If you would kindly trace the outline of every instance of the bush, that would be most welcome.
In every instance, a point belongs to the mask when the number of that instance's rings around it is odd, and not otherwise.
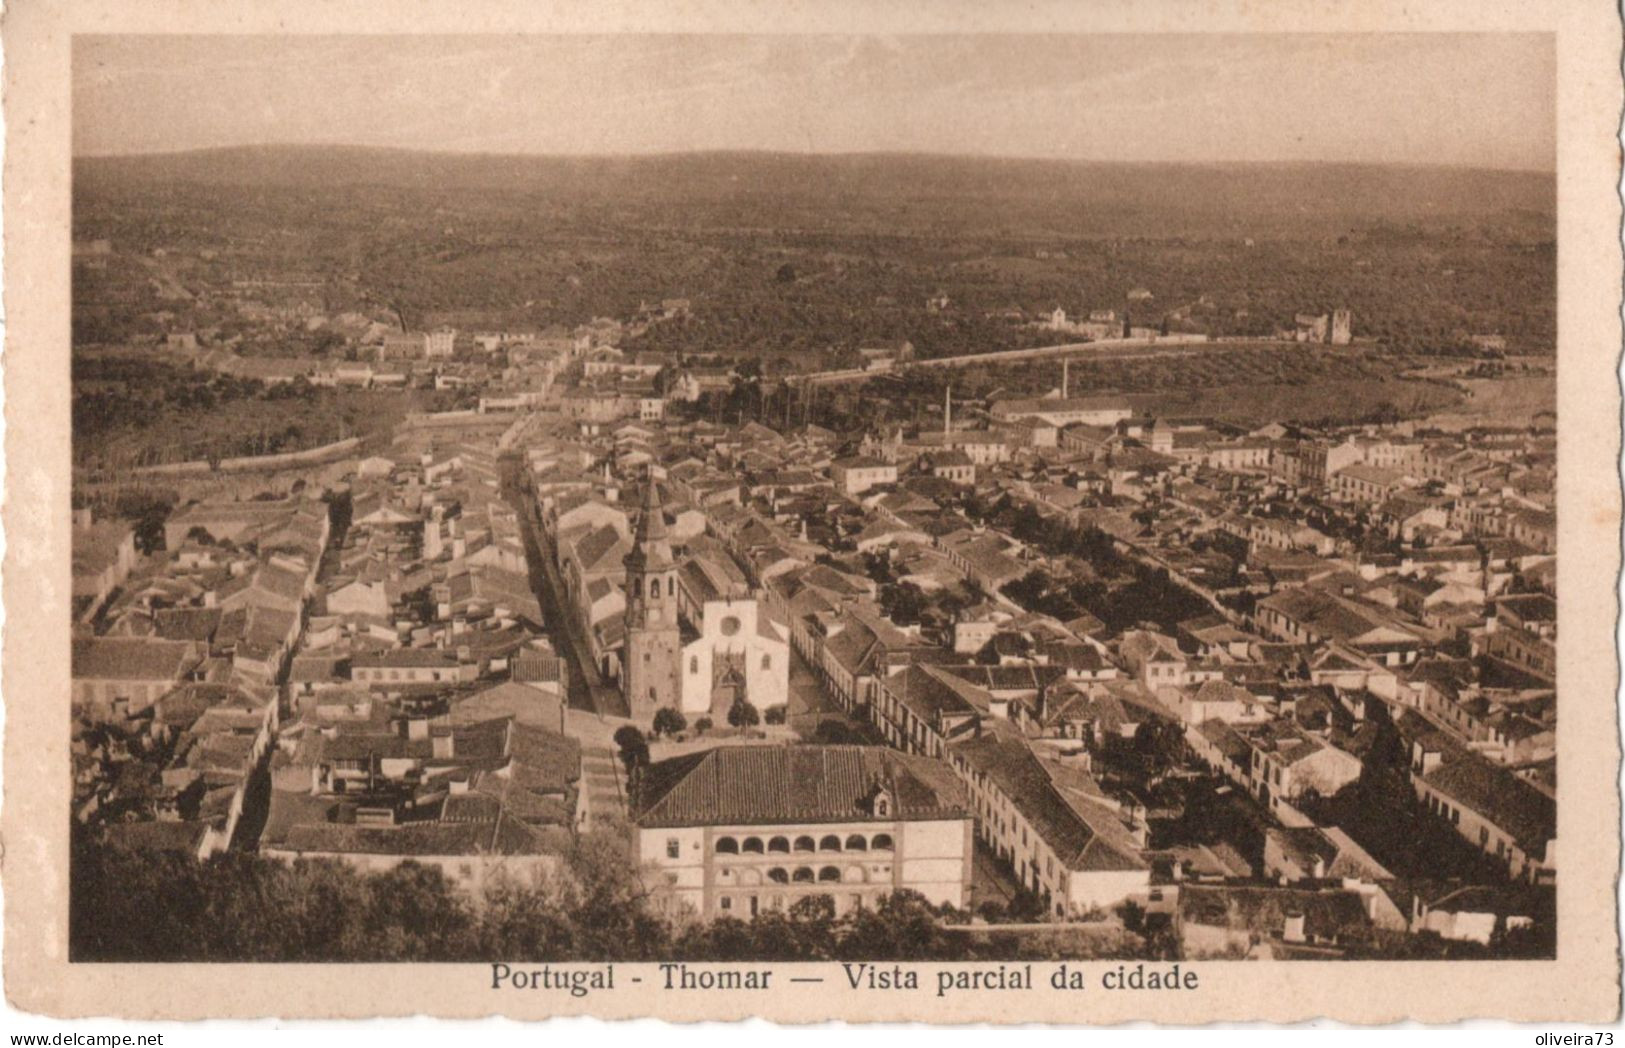
[[[680,711],[669,707],[663,707],[655,713],[652,726],[653,734],[657,736],[665,735],[674,736],[684,731],[687,727],[687,719]]]
[[[741,697],[736,700],[728,712],[728,722],[733,727],[742,729],[754,727],[761,723],[761,716],[756,707]]]
[[[829,745],[843,745],[860,744],[865,740],[846,723],[840,720],[829,719],[820,722],[815,730],[814,737],[816,742]]]
[[[786,723],[787,719],[787,706],[775,706],[768,709],[765,714],[765,723],[772,725],[781,725]]]
[[[708,715],[697,719],[693,726],[697,734],[703,734],[712,730],[714,726],[713,720]]]

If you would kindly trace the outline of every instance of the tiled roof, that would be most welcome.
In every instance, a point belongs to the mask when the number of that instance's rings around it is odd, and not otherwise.
[[[938,716],[975,716],[988,713],[992,698],[985,689],[936,667],[915,664],[883,681],[883,686],[926,723],[936,724]]]
[[[207,642],[212,638],[221,620],[222,613],[219,608],[170,608],[157,610],[152,614],[156,637],[167,640]]]
[[[1050,774],[1023,740],[1005,733],[988,732],[953,745],[953,751],[993,783],[1069,870],[1082,872],[1142,870],[1147,867],[1111,811],[1081,799],[1067,798],[1057,787]]]
[[[958,819],[968,814],[962,789],[941,764],[876,746],[726,746],[659,762],[645,770],[639,825],[644,827],[693,825],[778,824],[866,820],[874,818],[866,805],[877,782],[891,792],[897,819]]]
[[[72,647],[71,670],[73,678],[112,680],[176,680],[199,659],[192,644],[180,641],[169,641],[146,638],[103,638],[75,640]]]
[[[1555,801],[1509,771],[1474,753],[1464,753],[1459,757],[1442,765],[1422,778],[1428,786],[1478,813],[1512,836],[1527,853],[1537,857],[1544,856],[1546,846],[1556,835]]]

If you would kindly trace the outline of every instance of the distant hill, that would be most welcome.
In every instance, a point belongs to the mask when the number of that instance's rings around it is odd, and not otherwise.
[[[75,192],[92,196],[159,186],[301,192],[370,188],[438,197],[472,192],[544,200],[552,205],[631,208],[644,220],[760,228],[880,229],[938,234],[1031,233],[1095,236],[1327,235],[1370,225],[1495,225],[1502,233],[1548,241],[1554,236],[1555,180],[1551,174],[1430,167],[1324,164],[1189,165],[1079,162],[901,154],[821,155],[754,153],[697,153],[636,157],[559,157],[470,155],[347,147],[265,146],[146,156],[80,158],[74,162]]]

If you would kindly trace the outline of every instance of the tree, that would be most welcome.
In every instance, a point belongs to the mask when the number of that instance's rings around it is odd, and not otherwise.
[[[705,716],[697,719],[694,725],[695,731],[702,734],[710,731],[715,726],[712,718]]]
[[[1183,757],[1184,745],[1182,734],[1176,724],[1151,717],[1136,728],[1133,741],[1142,763],[1148,774],[1154,776],[1162,775]]]
[[[928,601],[924,592],[917,584],[910,582],[903,582],[898,584],[882,585],[879,596],[882,608],[891,620],[901,626],[908,626],[919,622],[927,609]]]
[[[642,731],[632,725],[625,725],[615,732],[613,738],[619,749],[621,759],[628,773],[649,764],[649,751],[646,739]]]
[[[962,943],[946,934],[938,923],[938,916],[926,899],[915,891],[904,889],[883,897],[875,907],[860,909],[849,915],[847,929],[837,945],[837,956],[843,960],[903,960],[950,959],[961,954]]]
[[[859,744],[864,740],[844,721],[833,719],[827,719],[820,722],[815,729],[814,738],[816,742],[828,745],[840,745]]]
[[[679,710],[669,707],[663,707],[655,713],[652,726],[653,733],[657,736],[663,735],[674,736],[684,731],[687,726],[687,719]]]
[[[761,721],[760,713],[755,706],[750,703],[741,696],[735,700],[728,713],[728,721],[731,726],[741,729],[756,727]]]

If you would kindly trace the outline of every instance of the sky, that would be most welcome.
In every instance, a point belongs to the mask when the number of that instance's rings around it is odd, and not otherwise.
[[[1549,34],[1493,34],[892,36],[712,35],[502,36],[79,36],[73,43],[73,140],[75,155],[132,154],[269,143],[363,145],[461,152],[587,155],[742,149],[815,153],[906,152],[1167,162],[1312,161],[1436,164],[1549,171],[1555,166],[1555,51]]]

